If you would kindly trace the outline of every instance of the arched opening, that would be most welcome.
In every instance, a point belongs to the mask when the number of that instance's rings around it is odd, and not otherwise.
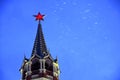
[[[45,68],[46,70],[53,71],[53,66],[51,61],[50,60],[46,60],[45,64]]]
[[[39,70],[40,68],[40,63],[38,59],[36,59],[32,60],[31,72],[32,71]]]

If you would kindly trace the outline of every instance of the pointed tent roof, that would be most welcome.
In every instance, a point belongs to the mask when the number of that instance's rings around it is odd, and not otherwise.
[[[39,22],[37,32],[34,44],[32,52],[32,55],[31,56],[35,54],[39,55],[40,58],[42,58],[47,55],[48,55],[47,49],[44,38],[41,25]]]
[[[34,55],[35,57],[35,55],[41,58],[48,58],[52,60],[53,60],[53,59],[48,50],[47,49],[44,38],[41,25],[40,21],[45,19],[42,18],[46,15],[44,15],[40,14],[40,12],[36,15],[32,15],[37,18],[36,19],[38,22],[39,20],[37,32],[34,44],[31,57]]]

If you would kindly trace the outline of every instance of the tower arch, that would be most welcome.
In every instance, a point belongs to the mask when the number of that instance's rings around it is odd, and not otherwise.
[[[34,58],[33,60],[32,58],[31,70],[32,71],[39,70],[40,68],[40,62],[38,58]]]

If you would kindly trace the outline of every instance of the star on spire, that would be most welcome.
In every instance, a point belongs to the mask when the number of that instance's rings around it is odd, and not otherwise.
[[[36,18],[36,22],[38,20],[40,24],[40,22],[41,20],[45,20],[42,18],[46,15],[41,15],[40,11],[37,15],[32,15]]]

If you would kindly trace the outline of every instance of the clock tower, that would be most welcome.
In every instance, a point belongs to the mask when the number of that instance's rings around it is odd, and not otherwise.
[[[43,34],[41,25],[40,21],[43,20],[44,15],[41,15],[39,12],[38,15],[35,15],[33,16],[37,18],[35,19],[39,21],[38,25],[37,32],[33,48],[31,56],[29,59],[24,56],[23,62],[21,67],[20,69],[21,75],[22,73],[22,78],[20,79],[25,80],[59,80],[59,75],[60,71],[59,68],[58,61],[57,57],[56,59],[53,59],[50,53],[47,49],[46,44],[44,39],[44,35]]]

